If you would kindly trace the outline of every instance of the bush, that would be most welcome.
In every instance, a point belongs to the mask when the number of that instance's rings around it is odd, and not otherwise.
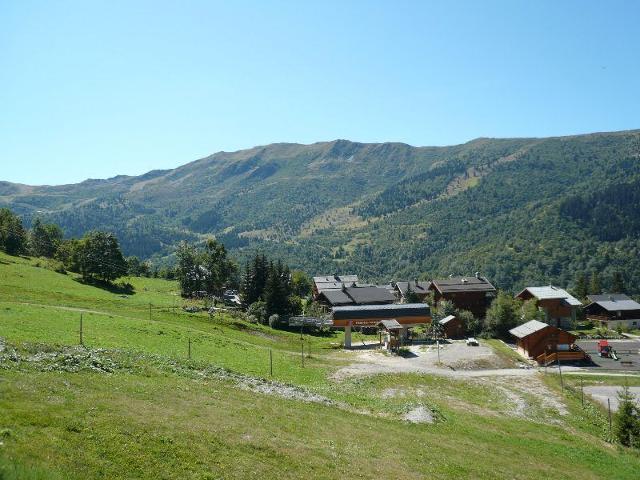
[[[271,328],[277,328],[280,322],[280,318],[278,314],[272,314],[268,319],[268,323]]]
[[[266,303],[264,301],[258,300],[250,305],[247,309],[247,314],[256,318],[258,322],[262,324],[266,324],[268,319],[268,315]]]

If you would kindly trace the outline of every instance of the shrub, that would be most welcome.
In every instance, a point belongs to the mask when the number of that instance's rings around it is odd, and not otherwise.
[[[278,314],[271,314],[268,319],[268,323],[271,328],[277,328],[280,322],[280,318]]]
[[[260,324],[266,324],[268,319],[267,312],[267,307],[264,301],[259,300],[249,305],[247,310],[247,314],[255,317]]]

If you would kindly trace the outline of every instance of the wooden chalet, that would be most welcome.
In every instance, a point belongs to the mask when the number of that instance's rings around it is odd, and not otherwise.
[[[379,325],[381,321],[388,320],[394,320],[403,327],[403,336],[406,337],[408,326],[431,323],[431,314],[430,307],[426,304],[418,303],[416,304],[399,304],[371,305],[337,306],[332,309],[332,317],[333,327],[341,328],[345,328],[345,335],[344,346],[348,349],[351,345],[351,331],[353,327],[373,326],[374,327]]]
[[[442,325],[443,329],[443,333],[445,338],[456,339],[463,338],[465,333],[465,326],[461,319],[454,315],[450,315],[440,320],[440,324]]]
[[[426,281],[420,281],[416,279],[412,281],[404,281],[396,282],[394,286],[396,294],[401,301],[406,302],[407,293],[411,292],[415,293],[416,296],[419,301],[424,302],[429,293],[429,286],[430,282]]]
[[[560,328],[570,328],[572,324],[576,319],[577,311],[583,305],[580,301],[568,293],[566,290],[550,285],[551,286],[531,287],[527,287],[515,296],[525,301],[535,298],[538,304],[538,308],[545,314],[544,322]]]
[[[434,297],[436,303],[442,300],[447,300],[452,302],[457,309],[471,311],[475,317],[484,318],[488,307],[495,295],[496,290],[494,286],[485,278],[476,273],[475,276],[467,277],[451,277],[447,279],[439,280],[432,280],[429,285],[428,289],[434,292]]]
[[[589,295],[588,298],[590,302],[584,309],[587,319],[597,324],[611,329],[615,329],[619,327],[632,329],[636,329],[640,328],[640,304],[624,294],[605,294],[603,295]]]
[[[574,344],[576,337],[570,333],[564,330],[537,320],[532,320],[509,331],[516,338],[517,348],[518,352],[527,358],[535,359],[539,364],[548,364],[559,361],[580,361],[586,358],[586,353]]]

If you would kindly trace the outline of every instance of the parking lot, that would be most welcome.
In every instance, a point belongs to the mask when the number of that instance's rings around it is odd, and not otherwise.
[[[590,355],[592,360],[596,366],[603,369],[612,370],[640,371],[640,342],[629,340],[608,340],[609,343],[616,352],[619,359],[617,361],[610,358],[599,357],[597,349],[598,340],[580,340],[575,343],[582,348],[586,353]]]

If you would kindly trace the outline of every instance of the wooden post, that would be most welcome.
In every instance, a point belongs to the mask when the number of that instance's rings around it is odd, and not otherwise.
[[[188,341],[188,358],[191,359],[191,340],[189,336]]]
[[[611,437],[612,422],[611,409],[610,399],[608,396],[607,400],[608,404],[608,411],[609,429],[609,437]]]
[[[562,393],[564,390],[563,379],[562,374],[560,358],[557,351],[556,352],[557,360],[558,364],[560,379]]]
[[[81,312],[80,321],[80,328],[79,333],[80,341],[80,345],[84,345],[83,342],[83,315]]]
[[[270,376],[273,376],[273,366],[272,353],[272,349],[269,349],[269,353],[270,369]]]

